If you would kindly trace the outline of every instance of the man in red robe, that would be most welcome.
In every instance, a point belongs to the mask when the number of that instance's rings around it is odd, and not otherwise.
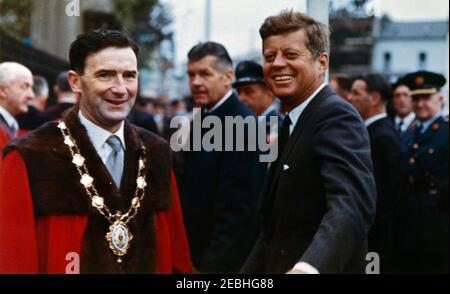
[[[15,117],[19,114],[28,112],[28,103],[35,97],[32,89],[33,81],[33,77],[31,71],[21,64],[14,62],[4,62],[0,64],[0,153],[9,141],[16,137],[19,127]]]
[[[189,250],[184,228],[175,181],[171,168],[169,146],[165,141],[153,134],[128,123],[125,119],[134,103],[138,87],[137,47],[128,37],[117,31],[98,30],[79,36],[71,46],[69,79],[72,89],[79,97],[80,105],[66,114],[62,121],[48,123],[10,143],[5,149],[0,179],[0,273],[158,273],[189,272],[191,268]]]

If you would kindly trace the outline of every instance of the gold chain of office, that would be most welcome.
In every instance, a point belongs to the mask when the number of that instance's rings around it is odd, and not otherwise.
[[[59,128],[64,139],[64,144],[68,145],[72,158],[72,162],[75,166],[81,178],[80,182],[84,187],[87,194],[91,200],[91,205],[110,222],[109,232],[105,236],[110,248],[114,254],[118,256],[117,260],[118,264],[122,262],[122,258],[127,252],[130,246],[130,241],[134,238],[128,227],[127,223],[135,217],[145,195],[145,188],[147,184],[145,178],[146,154],[145,146],[141,143],[142,152],[139,159],[139,165],[136,183],[137,184],[134,196],[131,201],[131,205],[127,212],[123,214],[119,210],[113,215],[104,202],[104,198],[100,196],[98,192],[93,184],[94,180],[89,174],[87,167],[84,163],[85,159],[81,154],[75,140],[72,136],[64,121],[60,121],[57,126]]]

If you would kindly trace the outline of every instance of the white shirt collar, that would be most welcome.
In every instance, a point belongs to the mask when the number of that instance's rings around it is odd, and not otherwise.
[[[273,110],[275,110],[275,105],[273,104],[269,106],[261,115],[262,116],[266,116]]]
[[[124,128],[124,121],[122,121],[121,125],[117,131],[114,134],[98,126],[90,121],[83,115],[81,111],[79,111],[78,114],[81,123],[86,129],[89,137],[95,149],[102,159],[103,160],[104,154],[107,158],[108,152],[112,150],[108,144],[106,144],[106,140],[112,135],[116,135],[120,140],[125,151]]]
[[[403,123],[400,128],[401,131],[404,132],[414,120],[415,118],[415,114],[412,110],[408,115],[403,118],[403,119],[396,115],[394,119],[395,121],[395,125],[398,126],[401,120]]]
[[[65,96],[65,97],[60,98],[58,101],[58,103],[67,103],[76,104],[78,101],[76,97]]]
[[[369,118],[364,121],[366,127],[367,127],[373,123],[377,121],[386,117],[387,117],[387,113],[380,113],[382,114],[375,115]]]
[[[290,134],[292,134],[294,128],[300,116],[304,110],[312,100],[326,85],[325,83],[322,83],[309,97],[293,109],[288,113],[286,115],[290,118],[292,123],[290,126]]]
[[[2,115],[4,119],[10,128],[14,131],[14,135],[16,135],[17,131],[19,130],[19,126],[17,121],[4,107],[0,106],[0,115]]]
[[[420,126],[421,125],[423,125],[421,133],[425,133],[429,126],[436,120],[440,117],[442,116],[442,114],[441,112],[437,112],[433,117],[425,121],[421,121],[417,120],[417,124]]]
[[[218,108],[231,96],[233,92],[232,93],[232,89],[230,89],[225,95],[225,96],[218,101],[211,109],[207,110],[208,113],[211,113]]]

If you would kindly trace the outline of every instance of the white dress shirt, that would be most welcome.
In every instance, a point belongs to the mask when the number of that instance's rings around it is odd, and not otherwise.
[[[401,126],[400,127],[400,131],[402,132],[406,131],[411,124],[414,120],[415,118],[415,114],[414,112],[410,112],[409,114],[402,119],[397,114],[394,119],[396,128],[398,129],[400,122],[403,122]]]
[[[290,118],[291,122],[292,122],[290,126],[289,135],[291,135],[300,116],[304,110],[317,94],[324,88],[326,84],[322,83],[309,97],[296,107],[286,114]]]
[[[6,122],[7,124],[11,129],[14,135],[15,136],[16,136],[19,129],[19,126],[17,121],[6,109],[1,106],[0,107],[0,113]]]
[[[112,135],[116,135],[120,139],[122,146],[123,150],[125,150],[124,129],[124,124],[123,120],[120,127],[114,134],[98,126],[90,121],[79,111],[78,115],[80,120],[81,124],[86,128],[88,136],[90,139],[96,151],[100,157],[103,163],[106,164],[107,158],[111,154],[113,150],[111,146],[105,142]]]

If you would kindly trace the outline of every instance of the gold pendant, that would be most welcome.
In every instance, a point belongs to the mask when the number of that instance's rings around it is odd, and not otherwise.
[[[130,246],[130,243],[133,238],[132,234],[125,223],[117,219],[109,228],[109,232],[106,234],[106,238],[109,243],[109,246],[113,253],[118,256],[117,262],[121,264],[122,260],[120,257],[125,255]]]

